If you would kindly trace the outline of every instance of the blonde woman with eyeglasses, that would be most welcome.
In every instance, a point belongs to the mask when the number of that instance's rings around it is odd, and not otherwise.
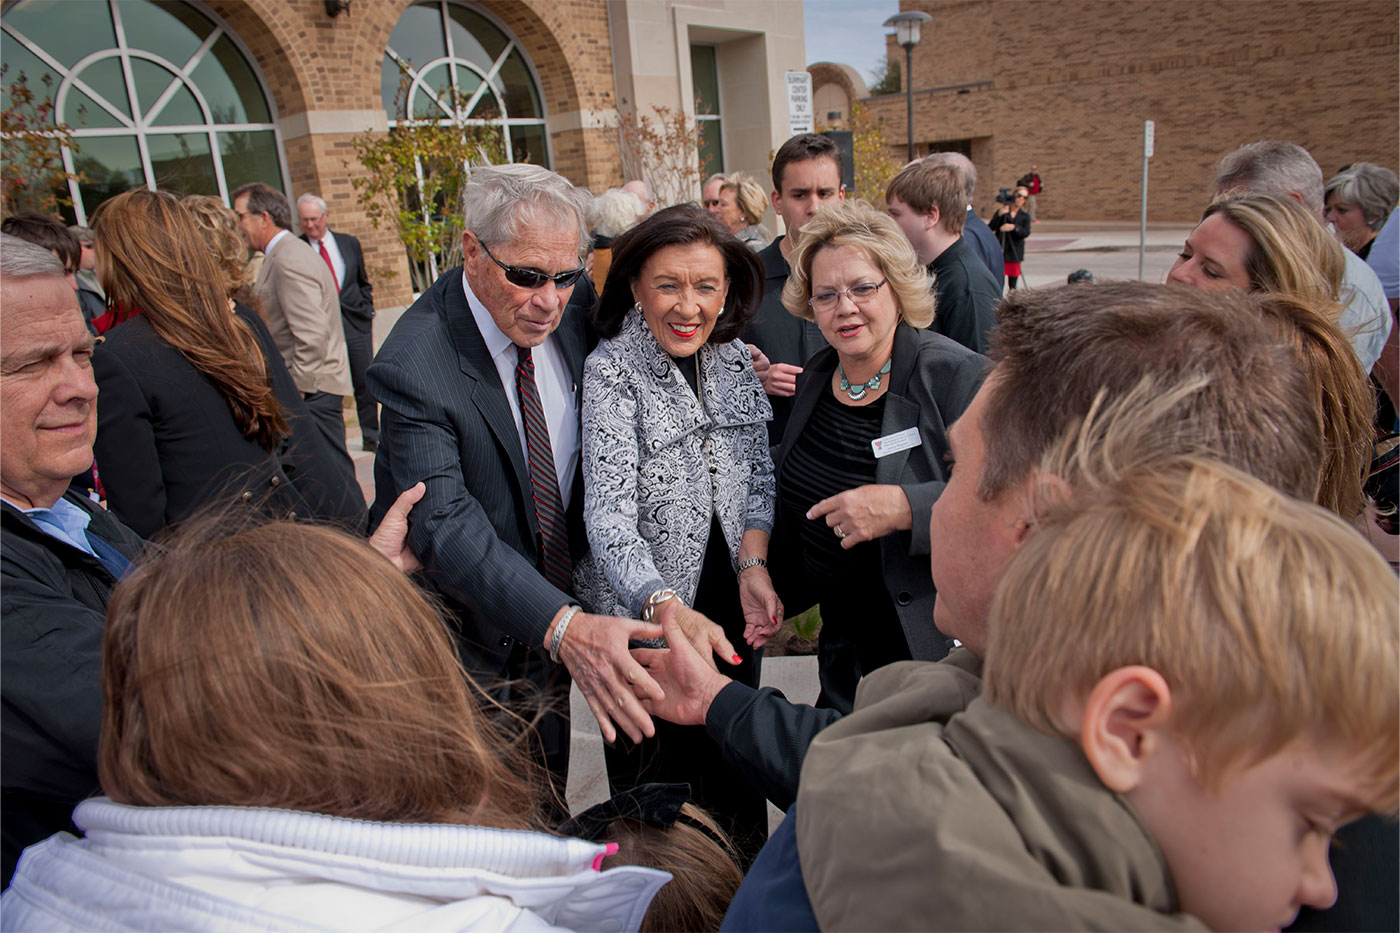
[[[949,475],[947,428],[964,411],[981,383],[986,359],[928,328],[936,312],[924,269],[895,221],[866,202],[845,202],[825,208],[807,224],[794,251],[782,302],[790,313],[815,322],[830,346],[806,362],[781,445],[776,452],[777,516],[771,555],[778,592],[791,615],[820,603],[822,618],[819,704],[849,712],[859,677],[877,667],[902,659],[938,660],[953,646],[931,623],[934,590],[928,574],[929,514]]]

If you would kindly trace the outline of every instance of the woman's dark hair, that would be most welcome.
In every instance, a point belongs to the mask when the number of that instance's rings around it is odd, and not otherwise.
[[[631,283],[638,279],[647,260],[664,247],[703,243],[714,247],[722,257],[729,286],[724,309],[708,339],[707,343],[724,344],[736,338],[756,312],[762,298],[764,278],[762,263],[752,249],[732,235],[714,216],[694,204],[684,204],[658,211],[613,240],[611,264],[595,314],[595,327],[602,338],[613,338],[620,332],[624,318],[633,305]]]

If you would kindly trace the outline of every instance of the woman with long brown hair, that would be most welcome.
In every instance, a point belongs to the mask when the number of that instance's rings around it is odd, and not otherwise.
[[[538,806],[546,784],[520,743],[506,739],[510,714],[494,705],[465,673],[442,617],[410,579],[360,541],[327,527],[280,521],[231,531],[225,523],[196,520],[124,578],[109,603],[103,646],[103,718],[97,766],[106,797],[84,801],[74,813],[86,839],[60,834],[26,851],[3,903],[6,928],[239,929],[638,929],[651,898],[670,875],[629,866],[601,869],[618,847],[545,833]]]
[[[98,474],[113,513],[146,538],[206,506],[237,500],[265,506],[273,514],[309,514],[311,510],[283,469],[280,457],[289,429],[286,413],[269,382],[266,359],[250,326],[231,312],[222,275],[189,212],[169,193],[134,188],[106,202],[94,213],[93,228],[99,276],[112,308],[98,326],[106,334],[93,360],[101,401],[95,450]]]

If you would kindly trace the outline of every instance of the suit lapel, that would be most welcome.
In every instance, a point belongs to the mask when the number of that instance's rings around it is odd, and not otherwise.
[[[906,397],[906,388],[913,373],[917,350],[917,334],[906,325],[900,323],[897,327],[893,350],[889,385],[885,398],[885,407],[882,419],[881,436],[885,437],[912,427],[917,428],[919,421],[919,407]],[[877,459],[876,484],[897,485],[909,457],[909,448]]]
[[[528,466],[521,448],[519,433],[496,368],[465,297],[459,268],[446,289],[444,308],[448,329],[457,352],[460,371],[468,380],[468,395],[495,437],[497,444],[508,454],[516,475],[518,496],[522,514],[527,514],[532,537],[537,533],[534,507],[526,508],[524,490],[529,488]]]

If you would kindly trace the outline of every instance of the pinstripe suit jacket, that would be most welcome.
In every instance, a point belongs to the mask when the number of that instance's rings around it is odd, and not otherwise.
[[[502,677],[513,640],[539,647],[554,613],[572,600],[538,573],[538,529],[528,476],[528,465],[501,381],[467,303],[460,267],[441,276],[398,321],[367,372],[370,392],[382,405],[381,435],[374,470],[377,493],[369,524],[374,527],[399,493],[421,479],[428,487],[424,498],[413,510],[408,542],[432,585],[444,596],[459,622],[459,645],[465,665],[473,674]],[[578,282],[555,336],[573,374],[576,408],[580,406],[583,363],[595,339],[588,321],[595,295],[585,276]],[[586,552],[587,540],[582,521],[583,493],[581,471],[559,480],[574,484],[569,508],[570,542],[576,559]]]

